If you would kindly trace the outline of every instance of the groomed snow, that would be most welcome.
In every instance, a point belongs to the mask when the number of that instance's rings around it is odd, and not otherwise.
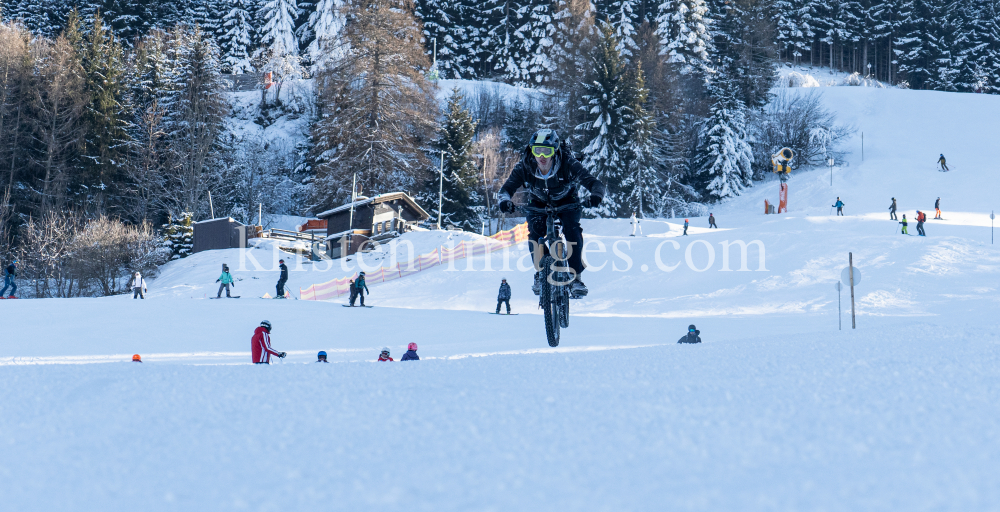
[[[683,219],[646,220],[643,237],[630,238],[628,220],[586,221],[583,229],[593,251],[585,278],[592,295],[573,303],[571,322],[558,349],[546,346],[523,249],[476,258],[371,286],[370,309],[342,308],[344,301],[257,300],[274,289],[278,256],[289,262],[291,291],[351,274],[337,262],[308,263],[265,242],[247,252],[259,265],[241,263],[239,250],[205,252],[165,265],[144,302],[128,298],[2,301],[0,433],[0,502],[5,510],[701,510],[719,511],[996,510],[1000,494],[1000,333],[996,322],[1000,252],[990,241],[989,214],[995,194],[991,125],[1000,113],[1000,97],[852,87],[813,88],[841,119],[859,128],[831,189],[828,168],[792,174],[789,215],[764,216],[763,199],[777,199],[777,182],[759,184],[742,197],[712,208],[722,229],[708,231],[705,218],[692,218],[688,236],[681,235]],[[941,195],[945,220],[927,222],[928,237],[902,236],[886,210],[893,195],[908,218]],[[248,365],[251,331],[265,317],[274,324],[273,345],[290,357],[269,367]],[[855,291],[858,329],[851,330],[849,290],[842,293],[844,331],[838,331],[836,282],[850,251],[863,279]],[[470,233],[418,232],[403,235],[416,254],[479,237]],[[239,300],[210,300],[223,261],[233,268]],[[512,282],[515,317],[490,316],[501,276]],[[380,346],[388,346],[397,360],[410,340],[420,344],[421,362],[374,364]],[[408,259],[403,244],[366,256],[369,269]],[[676,345],[691,322],[702,331],[703,345]],[[727,272],[721,243],[748,242],[746,272],[737,247],[731,247]],[[936,173],[933,161],[944,151],[955,171]],[[845,201],[847,217],[830,216],[837,195]],[[317,350],[327,350],[332,364],[312,364]],[[760,269],[757,239],[765,248],[765,267]],[[145,364],[127,363],[133,353],[142,353]]]

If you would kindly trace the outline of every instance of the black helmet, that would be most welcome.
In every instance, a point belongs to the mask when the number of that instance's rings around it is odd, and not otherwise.
[[[555,130],[547,129],[542,129],[535,132],[532,136],[529,142],[529,146],[544,146],[556,148],[558,149],[560,145],[560,139]]]
[[[270,332],[272,327],[271,323],[267,320],[263,320],[260,325],[264,327]]]
[[[690,324],[688,328],[689,332],[697,331],[696,330],[696,328],[694,324]]]

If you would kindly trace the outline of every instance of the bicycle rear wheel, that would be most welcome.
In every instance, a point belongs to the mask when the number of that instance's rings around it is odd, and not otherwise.
[[[543,279],[541,287],[540,300],[540,305],[543,310],[547,340],[550,347],[558,347],[560,336],[560,312],[559,301],[556,295],[555,287],[550,283],[548,278],[550,274],[553,260],[550,256],[545,256],[542,261],[542,265]]]

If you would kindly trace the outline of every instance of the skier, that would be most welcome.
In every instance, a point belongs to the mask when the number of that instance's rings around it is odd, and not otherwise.
[[[277,296],[274,298],[286,298],[285,293],[284,286],[288,279],[288,270],[282,258],[279,261],[280,276],[276,287]]]
[[[692,344],[697,343],[701,343],[700,335],[700,331],[696,329],[695,325],[691,324],[693,325],[689,325],[688,332],[687,334],[679,339],[678,344],[685,343]]]
[[[370,294],[365,283],[365,272],[360,272],[358,278],[352,283],[351,292],[349,303],[353,307],[356,299],[360,296],[360,306],[365,307],[364,298],[365,293],[361,290]]]
[[[903,234],[908,236],[907,227],[908,224],[907,221],[905,214],[903,214],[902,219],[903,220],[899,223],[902,225],[901,232]]]
[[[319,351],[317,357],[318,358],[316,362],[319,363],[328,363],[327,358],[327,353],[324,351]]]
[[[140,299],[144,299],[144,293],[148,293],[148,289],[146,288],[146,284],[140,273],[141,272],[135,272],[126,287],[133,289],[133,299],[139,298]]]
[[[709,227],[712,228],[718,228],[713,214],[711,212],[708,219],[709,221]]]
[[[837,208],[837,215],[839,216],[843,216],[843,214],[842,210],[844,206],[844,204],[840,199],[840,197],[837,197],[837,201],[836,201],[835,205],[831,205]]]
[[[919,236],[926,236],[923,225],[926,219],[926,214],[920,211],[917,211],[917,229]]]
[[[18,261],[15,259],[11,264],[6,267],[5,271],[4,286],[0,294],[0,298],[5,298],[14,299],[17,288],[15,280],[17,272],[17,267]],[[10,294],[8,297],[6,294],[8,288],[10,288]]]
[[[496,309],[496,314],[500,314],[501,304],[506,304],[506,309],[508,316],[511,311],[509,301],[511,297],[511,289],[505,278],[503,278],[499,290],[498,297],[498,301]]]
[[[639,218],[637,216],[637,212],[633,211],[631,216],[632,232],[630,236],[634,237],[637,229],[638,229],[640,237],[642,236],[642,232]]]
[[[284,352],[279,352],[272,349],[270,342],[271,323],[265,319],[255,330],[254,334],[251,340],[252,358],[254,364],[270,364],[270,359],[272,355],[283,359],[287,354]]]
[[[950,170],[946,164],[946,160],[943,154],[940,154],[940,156],[938,162],[940,164],[940,168],[944,171],[946,172]]]
[[[896,200],[893,196],[892,201],[892,202],[889,208],[890,214],[890,219],[893,220],[898,220],[897,216],[896,218],[897,204]]]
[[[227,265],[223,263],[222,268],[222,273],[219,279],[215,282],[221,283],[217,294],[217,298],[221,298],[221,294],[224,288],[228,297],[226,298],[231,298],[230,291],[230,286],[235,287],[234,280],[230,273]]]
[[[936,215],[935,219],[940,220],[942,220],[940,206],[940,197],[938,197],[935,202],[935,205]]]
[[[577,192],[581,185],[591,193],[585,205],[594,208],[600,206],[606,192],[606,186],[588,171],[573,155],[568,145],[561,141],[557,133],[550,129],[543,129],[534,133],[521,159],[515,166],[498,195],[500,211],[513,214],[515,207],[510,197],[522,186],[527,190],[530,203],[533,207],[580,205]],[[575,298],[586,296],[589,291],[580,276],[584,270],[582,259],[583,236],[580,221],[582,213],[581,208],[574,208],[559,213],[563,234],[570,247],[568,263],[576,275],[570,286],[571,296]],[[532,290],[535,295],[540,295],[542,279],[540,262],[547,248],[538,246],[538,239],[546,233],[546,214],[528,213],[526,218],[536,271]]]
[[[380,355],[378,359],[379,362],[390,361],[394,361],[394,359],[390,357],[390,352],[388,348],[387,347],[383,347],[381,351]]]
[[[416,343],[412,342],[407,345],[407,351],[401,359],[401,361],[419,360],[419,357],[416,352],[418,348]]]
[[[689,222],[688,219],[685,219],[683,227],[683,236],[687,236],[687,230],[689,226]]]
[[[134,354],[132,357],[132,362],[134,362],[143,363],[139,354]]]

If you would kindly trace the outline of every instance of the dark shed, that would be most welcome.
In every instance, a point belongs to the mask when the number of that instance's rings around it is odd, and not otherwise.
[[[196,253],[207,250],[238,248],[245,245],[245,239],[243,233],[245,226],[231,218],[227,217],[198,222],[193,225],[194,236],[192,253]]]

